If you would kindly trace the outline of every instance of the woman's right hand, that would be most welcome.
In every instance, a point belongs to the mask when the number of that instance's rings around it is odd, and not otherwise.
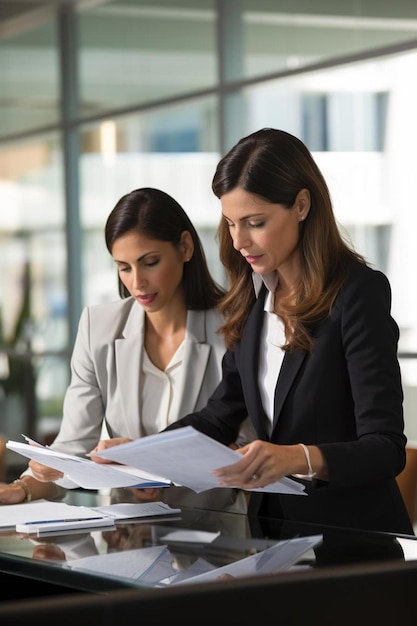
[[[2,483],[4,484],[0,484],[0,504],[16,504],[24,502],[26,499],[26,493],[22,487],[18,483],[14,483],[6,484]]]
[[[100,440],[95,448],[88,454],[89,458],[97,463],[114,463],[114,461],[109,460],[101,458],[102,457],[95,456],[95,453],[105,450],[114,446],[118,445],[132,441],[131,439],[119,437],[120,438],[115,438],[103,440]]]

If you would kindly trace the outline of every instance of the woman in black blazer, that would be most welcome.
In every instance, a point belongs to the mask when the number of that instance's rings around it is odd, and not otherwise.
[[[259,437],[239,450],[243,459],[233,465],[215,470],[221,484],[244,488],[261,487],[289,474],[304,482],[309,497],[252,492],[249,512],[284,519],[410,534],[414,533],[395,479],[404,467],[406,438],[403,431],[403,394],[397,352],[399,329],[391,314],[391,290],[386,276],[373,268],[343,240],[337,226],[326,182],[306,146],[294,136],[280,130],[262,129],[240,140],[219,163],[213,181],[214,194],[221,200],[222,218],[219,229],[220,254],[231,286],[221,305],[226,321],[222,328],[228,349],[223,360],[223,378],[205,408],[185,417],[168,428],[190,425],[229,446],[236,438],[239,426],[248,413]]]

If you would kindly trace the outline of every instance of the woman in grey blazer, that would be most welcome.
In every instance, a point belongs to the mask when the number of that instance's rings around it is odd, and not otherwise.
[[[291,475],[304,482],[308,496],[252,493],[249,511],[271,519],[276,518],[403,533],[414,533],[395,479],[404,467],[406,438],[403,431],[403,395],[397,352],[399,329],[391,314],[391,290],[386,276],[373,268],[345,242],[338,231],[326,182],[306,146],[294,136],[276,129],[262,129],[240,140],[219,163],[213,181],[213,190],[221,202],[223,218],[219,228],[220,252],[231,287],[220,308],[227,318],[222,328],[228,349],[223,361],[223,378],[205,408],[188,415],[168,428],[190,425],[225,444],[230,445],[247,413],[257,433],[256,440],[239,449],[243,460],[215,471],[220,483],[243,488],[262,487],[284,476]]]
[[[217,306],[224,293],[210,275],[202,245],[194,226],[181,206],[168,194],[154,188],[142,188],[125,195],[118,202],[109,216],[105,228],[106,245],[118,268],[120,300],[85,308],[82,314],[71,360],[71,381],[65,396],[60,430],[51,447],[74,455],[86,455],[98,442],[104,432],[113,438],[138,438],[157,432],[185,414],[202,408],[220,380],[222,358],[225,351],[224,339],[217,332],[222,320]],[[57,471],[30,461],[30,470],[9,487],[0,487],[0,502],[15,502],[44,497],[53,497],[56,492],[56,484],[68,488],[75,486]],[[224,508],[236,504],[236,489],[220,489],[198,496],[191,491],[166,488],[161,494],[148,490],[135,490],[135,496],[173,498],[180,504],[184,502]]]

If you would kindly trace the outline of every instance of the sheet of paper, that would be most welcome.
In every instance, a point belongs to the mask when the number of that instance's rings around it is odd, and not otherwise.
[[[162,476],[176,484],[188,487],[198,493],[219,486],[217,479],[210,474],[214,469],[234,463],[241,459],[241,455],[237,452],[196,430],[191,425],[183,428],[167,431],[113,447],[100,452],[97,456],[153,473]],[[263,488],[252,489],[255,491],[282,493],[298,495],[306,495],[303,485],[289,478],[285,477]]]
[[[158,518],[181,514],[181,509],[174,508],[163,502],[135,503],[121,503],[108,505],[100,507],[88,507],[44,500],[37,500],[32,502],[0,506],[0,530],[15,530],[19,532],[34,533],[61,530],[72,530],[76,528],[98,527],[104,525],[113,527],[116,520],[124,520],[144,518]]]
[[[169,482],[159,476],[149,473],[145,470],[141,471],[136,467],[121,466],[116,464],[98,464],[93,461],[54,450],[39,444],[31,445],[14,441],[7,441],[6,447],[26,457],[62,472],[75,483],[86,489],[96,489],[137,486],[142,488],[149,487],[164,487],[169,486]]]
[[[34,522],[29,522],[16,524],[16,532],[24,534],[42,536],[46,534],[55,533],[59,532],[64,534],[70,531],[79,530],[85,531],[95,529],[116,530],[114,517],[105,517],[97,515],[96,517],[82,519],[65,519],[49,520]]]
[[[21,524],[29,522],[52,520],[73,520],[86,519],[103,515],[97,513],[94,509],[87,507],[67,504],[62,502],[53,502],[45,500],[36,500],[32,502],[0,506],[0,530],[10,529],[14,530],[17,524]]]

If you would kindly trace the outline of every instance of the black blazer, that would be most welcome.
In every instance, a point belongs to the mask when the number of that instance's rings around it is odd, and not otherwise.
[[[302,352],[285,353],[276,387],[273,429],[269,437],[258,385],[258,372],[260,337],[263,320],[266,289],[262,289],[245,326],[241,339],[234,351],[227,351],[223,359],[223,378],[205,408],[180,420],[171,427],[190,425],[227,445],[234,441],[240,422],[249,414],[259,438],[277,444],[315,444],[321,449],[327,461],[330,477],[328,482],[316,480],[307,483],[308,497],[301,496],[252,493],[249,512],[294,520],[401,533],[414,533],[395,479],[405,465],[405,436],[403,430],[403,394],[397,352],[399,333],[398,326],[391,316],[391,289],[386,276],[380,272],[355,262],[350,275],[338,295],[330,315],[313,330],[314,348],[310,354]]]

